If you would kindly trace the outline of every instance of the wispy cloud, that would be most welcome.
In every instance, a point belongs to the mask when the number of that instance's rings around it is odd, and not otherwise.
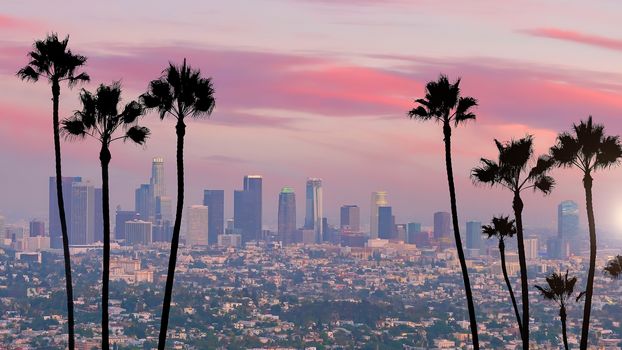
[[[602,36],[583,33],[575,31],[555,28],[537,28],[535,29],[530,29],[521,31],[533,36],[555,39],[587,45],[611,50],[622,51],[622,39],[615,39]]]

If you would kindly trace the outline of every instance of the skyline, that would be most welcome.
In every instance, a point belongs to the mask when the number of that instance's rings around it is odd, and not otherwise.
[[[0,98],[0,161],[11,166],[1,168],[0,213],[11,220],[45,217],[48,205],[36,193],[45,193],[45,181],[51,174],[48,92],[45,86],[22,84],[13,74],[25,63],[30,42],[51,30],[70,35],[72,50],[90,57],[86,68],[93,78],[87,89],[122,78],[126,100],[136,98],[170,58],[179,62],[181,48],[195,65],[214,78],[218,106],[210,121],[193,122],[188,134],[188,203],[201,204],[202,188],[235,188],[243,174],[261,173],[266,180],[265,199],[276,198],[281,187],[292,186],[301,195],[303,180],[310,176],[323,178],[325,210],[335,223],[341,203],[358,204],[367,213],[370,191],[386,190],[397,217],[428,216],[435,211],[446,210],[446,188],[436,180],[442,174],[440,134],[436,127],[410,121],[405,115],[414,98],[421,96],[423,83],[445,72],[452,78],[462,75],[464,92],[479,99],[478,120],[455,133],[455,168],[459,202],[477,198],[477,205],[461,207],[461,221],[475,219],[485,222],[495,214],[510,214],[507,197],[498,190],[476,188],[467,176],[480,157],[494,155],[493,136],[503,140],[533,132],[538,153],[552,145],[556,134],[590,113],[614,135],[622,132],[619,116],[622,88],[615,82],[622,74],[617,62],[622,32],[606,25],[620,5],[603,2],[609,11],[573,4],[548,3],[499,6],[477,2],[470,11],[461,5],[453,9],[444,4],[366,1],[362,4],[346,1],[333,2],[293,1],[263,1],[250,5],[235,1],[218,7],[218,16],[211,16],[208,26],[203,20],[213,7],[192,2],[197,13],[185,16],[166,5],[143,9],[144,32],[127,31],[132,22],[117,6],[94,5],[95,13],[72,17],[72,9],[50,20],[48,4],[35,9],[9,3],[0,18],[1,39],[7,49],[0,54],[1,87],[5,93]],[[145,147],[128,147],[114,154],[111,165],[111,204],[131,208],[134,186],[145,179],[147,159],[158,154],[173,160],[173,131],[151,114],[142,120],[154,133]],[[558,186],[549,197],[527,196],[525,215],[526,226],[555,228],[556,204],[569,198],[582,204],[578,173],[561,176],[563,170],[554,170]],[[617,182],[621,168],[599,175],[594,199],[599,205],[599,228],[611,230],[622,226],[615,218],[622,210]],[[99,181],[95,145],[63,143],[64,174]],[[78,89],[62,91],[61,116],[66,116],[78,106]],[[276,218],[276,205],[266,204],[265,218]],[[173,188],[174,171],[167,169],[166,188]],[[263,6],[266,16],[254,17],[255,6]],[[111,30],[103,30],[108,21],[117,25]],[[20,129],[21,122],[31,126],[27,133]]]

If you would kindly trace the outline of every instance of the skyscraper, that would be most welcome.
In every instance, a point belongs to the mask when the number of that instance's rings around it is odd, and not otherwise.
[[[76,182],[72,183],[71,202],[71,220],[69,240],[70,244],[75,245],[82,245],[94,243],[95,213],[95,202],[94,187],[88,182]]]
[[[155,198],[155,217],[156,221],[162,223],[169,222],[173,222],[174,217],[173,216],[173,211],[172,198],[167,196],[159,196]]]
[[[103,194],[101,188],[94,188],[94,222],[93,220],[94,228],[94,242],[103,242],[103,203],[102,198]]]
[[[434,239],[439,240],[445,239],[450,237],[451,233],[450,223],[451,217],[449,213],[445,212],[435,212],[434,215]]]
[[[529,236],[524,239],[525,252],[525,256],[527,260],[533,260],[537,259],[539,255],[538,252],[538,237],[536,236]]]
[[[468,221],[466,224],[466,248],[469,249],[479,250],[481,248],[482,234],[482,227],[481,222],[475,221]]]
[[[308,178],[306,184],[306,202],[305,229],[313,229],[315,233],[315,239],[316,243],[321,243],[324,239],[322,220],[323,216],[323,203],[322,180],[318,178]]]
[[[243,242],[246,242],[260,239],[262,226],[262,177],[258,175],[248,175],[244,177],[244,190],[234,192],[234,228],[241,233]]]
[[[128,245],[136,245],[134,244],[147,245],[152,242],[152,223],[148,221],[140,220],[135,220],[125,222],[124,226],[125,226],[124,230],[126,235],[126,239],[125,243]]]
[[[391,239],[395,238],[395,221],[394,217],[392,213],[392,207],[388,206],[379,206],[378,209],[378,238],[385,239]]]
[[[153,190],[153,197],[155,198],[166,195],[164,180],[164,159],[161,157],[154,157],[152,163],[152,169],[151,173],[150,184]]]
[[[140,216],[140,220],[150,221],[154,222],[155,206],[155,198],[153,195],[153,189],[151,184],[141,184],[140,187],[135,190],[135,210]]]
[[[188,246],[203,245],[208,245],[209,214],[209,209],[207,206],[199,205],[191,205],[187,211],[187,231],[185,239]]]
[[[579,234],[579,211],[577,203],[570,200],[566,200],[561,202],[558,206],[558,237],[565,239],[571,239],[576,238]]]
[[[371,204],[370,227],[370,238],[375,239],[373,238],[378,238],[378,208],[381,206],[388,206],[387,196],[387,192],[383,191],[378,191],[376,192],[372,192],[371,199]]]
[[[218,236],[225,233],[224,228],[224,190],[204,190],[204,194],[203,205],[207,206],[209,219],[208,220],[208,244],[218,244]]]
[[[40,237],[45,236],[45,224],[43,221],[34,219],[29,222],[29,236],[32,237]],[[0,238],[3,238],[4,232],[0,231]]]
[[[407,243],[414,244],[416,244],[417,238],[421,233],[421,224],[416,222],[411,222],[407,224]]]
[[[62,248],[62,234],[57,200],[56,177],[49,177],[49,231],[51,248],[56,249]],[[73,183],[82,181],[81,177],[63,177],[61,181],[64,200],[64,206],[66,217],[67,228],[69,233],[71,225],[71,201],[72,185]]]
[[[295,194],[292,188],[288,187],[284,187],[279,194],[278,209],[278,235],[283,244],[289,244],[293,243],[296,230],[296,211]]]
[[[137,219],[138,214],[134,211],[124,211],[119,207],[117,207],[115,218],[115,234],[114,238],[117,240],[122,240],[126,239],[125,223],[133,220]]]
[[[356,205],[343,205],[340,210],[340,226],[341,230],[346,230],[352,232],[360,232],[360,208]]]

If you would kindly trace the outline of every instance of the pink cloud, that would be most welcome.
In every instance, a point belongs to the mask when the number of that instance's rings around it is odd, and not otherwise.
[[[622,40],[605,37],[596,35],[592,35],[569,30],[565,30],[556,28],[536,28],[522,31],[533,36],[542,37],[566,41],[602,48],[619,51],[622,51]]]
[[[41,29],[43,27],[39,23],[29,20],[27,20],[3,14],[0,14],[0,28],[7,30],[15,30],[20,29],[18,30],[36,31]]]

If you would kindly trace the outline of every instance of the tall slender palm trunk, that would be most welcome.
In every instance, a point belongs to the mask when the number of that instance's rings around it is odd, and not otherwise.
[[[102,288],[102,313],[101,317],[102,329],[102,349],[109,350],[109,314],[108,310],[109,300],[109,283],[110,261],[110,224],[109,201],[109,164],[111,159],[111,155],[107,146],[102,145],[100,153],[100,159],[102,171],[102,195],[103,227],[103,265]],[[104,140],[105,145],[108,141]]]
[[[443,127],[445,150],[445,159],[450,198],[455,242],[460,263],[465,290],[468,307],[470,326],[472,337],[473,346],[474,350],[479,350],[479,345],[478,330],[470,282],[461,240],[457,210],[455,189],[453,177],[453,172],[451,154],[451,127],[448,121],[445,121]]]
[[[66,284],[68,332],[68,349],[73,350],[75,346],[74,321],[74,311],[73,292],[71,272],[71,266],[69,246],[69,240],[67,226],[62,183],[61,157],[60,134],[59,109],[60,86],[58,80],[53,80],[52,84],[53,106],[53,128],[54,138],[55,160],[56,185],[58,209],[62,235],[62,239],[64,258],[65,280]]]
[[[501,261],[502,270],[505,282],[508,289],[515,314],[519,328],[519,331],[522,338],[523,334],[523,327],[520,314],[519,312],[517,303],[511,283],[508,276],[506,264],[505,249],[505,244],[503,239],[500,239],[499,244],[500,255]]]
[[[567,334],[566,318],[567,318],[565,306],[562,304],[560,308],[560,316],[562,327],[562,334],[564,346],[565,350],[569,349],[568,345]]]
[[[589,335],[589,329],[594,280],[596,259],[597,247],[594,212],[593,207],[592,190],[593,180],[590,173],[586,172],[583,179],[586,199],[586,207],[588,220],[590,244],[590,248],[589,267],[586,288],[582,327],[581,335],[580,348],[582,350],[587,350]]]
[[[176,126],[177,142],[177,184],[178,182],[177,197],[176,214],[173,231],[167,276],[161,320],[161,324],[159,336],[158,347],[159,350],[164,350],[165,348],[170,309],[177,256],[183,208],[184,196],[184,168],[183,153],[185,130],[186,126],[181,118],[179,118]]]
[[[522,213],[524,205],[519,192],[515,192],[513,202],[513,208],[515,216],[517,231],[517,241],[521,283],[522,312],[523,331],[522,333],[523,349],[529,349],[529,294],[528,277],[525,252],[522,219]]]

